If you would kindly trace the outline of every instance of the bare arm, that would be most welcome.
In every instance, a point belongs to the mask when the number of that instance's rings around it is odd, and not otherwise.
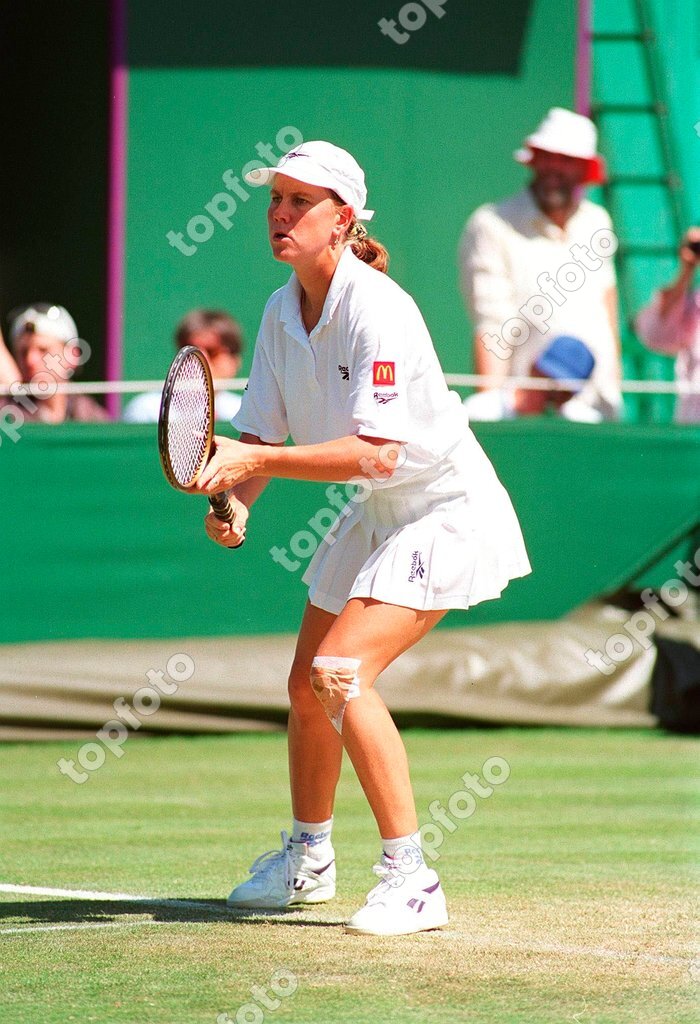
[[[205,518],[205,530],[210,539],[224,547],[234,548],[241,545],[245,539],[247,522],[250,509],[270,481],[270,476],[260,476],[251,477],[230,488],[217,488],[216,490],[226,490],[227,496],[235,512],[235,520],[232,526],[218,519],[212,510]],[[240,442],[246,446],[267,446],[257,435],[242,433]],[[217,438],[217,445],[228,440],[224,438]],[[270,445],[271,448],[279,445]]]
[[[604,301],[613,336],[615,340],[616,350],[616,362],[618,381],[621,377],[621,345],[620,341],[618,293],[617,287],[613,285],[605,291]]]
[[[377,438],[367,438],[354,435],[315,445],[289,447],[278,444],[265,444],[253,435],[242,434],[239,441],[223,437],[216,437],[217,451],[203,472],[194,490],[206,494],[227,491],[233,498],[236,520],[233,526],[221,522],[210,512],[205,519],[205,531],[214,542],[226,547],[237,547],[245,538],[245,528],[249,509],[273,477],[329,482],[346,481],[359,476],[376,479],[391,477],[399,456],[401,443]]]
[[[399,443],[375,438],[364,438],[354,435],[317,445],[285,447],[283,443],[267,444],[254,435],[243,433],[238,443],[275,450],[256,453],[258,464],[262,472],[233,485],[230,493],[249,509],[264,490],[272,477],[299,479],[310,481],[331,482],[346,481],[359,475],[389,478],[398,457]],[[217,448],[223,439],[219,438]],[[376,451],[380,445],[383,451]]]
[[[249,510],[270,482],[270,475],[251,477],[230,489],[229,498],[234,497]],[[268,444],[255,435],[244,433],[240,435],[240,442],[249,445],[263,445]],[[270,444],[269,447],[283,447],[283,442],[276,444]]]
[[[314,445],[288,447],[252,444],[217,437],[217,452],[203,472],[196,486],[198,492],[211,493],[234,487],[238,497],[240,485],[247,481],[273,477],[323,482],[343,482],[356,477],[389,479],[399,458],[401,443],[391,440],[351,435]]]
[[[700,243],[700,227],[691,227],[682,240],[679,249],[679,254],[681,263],[679,272],[675,281],[668,287],[662,290],[659,311],[662,318],[674,309],[679,303],[683,302],[692,285],[695,271],[700,263],[700,258],[689,248],[689,243]]]

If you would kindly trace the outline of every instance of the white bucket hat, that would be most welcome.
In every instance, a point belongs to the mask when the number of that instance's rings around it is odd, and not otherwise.
[[[523,164],[529,164],[534,156],[532,150],[536,149],[586,160],[588,164],[587,174],[583,184],[600,184],[606,180],[606,170],[604,158],[597,153],[597,131],[595,125],[589,118],[563,108],[554,107],[550,110],[533,134],[526,139],[524,147],[515,151],[514,156],[515,160]]]
[[[40,335],[48,335],[66,343],[78,339],[78,333],[76,325],[72,317],[64,307],[45,303],[36,303],[21,311],[12,321],[10,332],[11,343],[14,345],[19,337],[28,330]]]
[[[306,184],[327,188],[336,192],[340,198],[352,208],[357,219],[369,221],[373,216],[375,211],[365,209],[367,194],[364,171],[347,151],[325,141],[313,141],[300,144],[281,157],[276,166],[259,167],[245,174],[245,180],[251,185],[260,186],[271,182],[275,174],[280,173]]]

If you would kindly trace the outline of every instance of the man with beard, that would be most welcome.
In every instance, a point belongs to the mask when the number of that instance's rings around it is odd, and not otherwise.
[[[507,376],[527,376],[544,350],[560,335],[577,337],[587,346],[596,361],[592,374],[576,398],[571,418],[594,422],[618,418],[621,409],[619,341],[616,280],[612,257],[619,245],[606,210],[584,198],[584,187],[605,181],[605,164],[597,149],[597,129],[587,117],[554,107],[514,157],[531,169],[531,179],[525,190],[500,202],[479,207],[468,220],[460,243],[459,260],[462,290],[474,328],[475,370],[494,378],[487,389],[499,389]]]

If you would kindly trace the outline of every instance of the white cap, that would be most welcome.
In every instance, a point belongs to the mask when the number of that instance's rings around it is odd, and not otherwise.
[[[586,160],[588,164],[587,174],[584,184],[597,184],[603,182],[606,176],[605,162],[597,152],[597,130],[595,125],[589,118],[566,109],[555,107],[550,110],[533,134],[525,140],[525,147],[514,152],[515,161],[525,164],[529,164],[533,156],[532,150],[536,149]]]
[[[37,303],[20,312],[12,322],[10,333],[11,342],[14,344],[25,331],[30,330],[36,334],[52,336],[66,343],[78,338],[78,333],[76,325],[73,319],[64,307],[45,303]]]
[[[365,209],[367,194],[364,172],[352,156],[346,151],[325,141],[313,141],[300,144],[282,157],[274,167],[262,167],[249,171],[244,177],[249,184],[259,186],[270,183],[276,173],[280,173],[306,184],[327,188],[336,192],[340,198],[352,208],[357,219],[369,221],[373,216],[375,211]]]

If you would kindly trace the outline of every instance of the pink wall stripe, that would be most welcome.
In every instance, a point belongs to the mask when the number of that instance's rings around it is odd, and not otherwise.
[[[577,29],[575,86],[575,111],[590,117],[591,99],[592,45],[591,39],[592,27],[592,5],[591,0],[578,0]]]
[[[124,283],[126,185],[128,86],[127,47],[127,0],[111,0],[110,82],[109,192],[107,247],[107,308],[105,368],[108,382],[122,379],[123,359],[123,319]],[[120,395],[107,395],[107,408],[111,416],[118,417],[120,410]]]

